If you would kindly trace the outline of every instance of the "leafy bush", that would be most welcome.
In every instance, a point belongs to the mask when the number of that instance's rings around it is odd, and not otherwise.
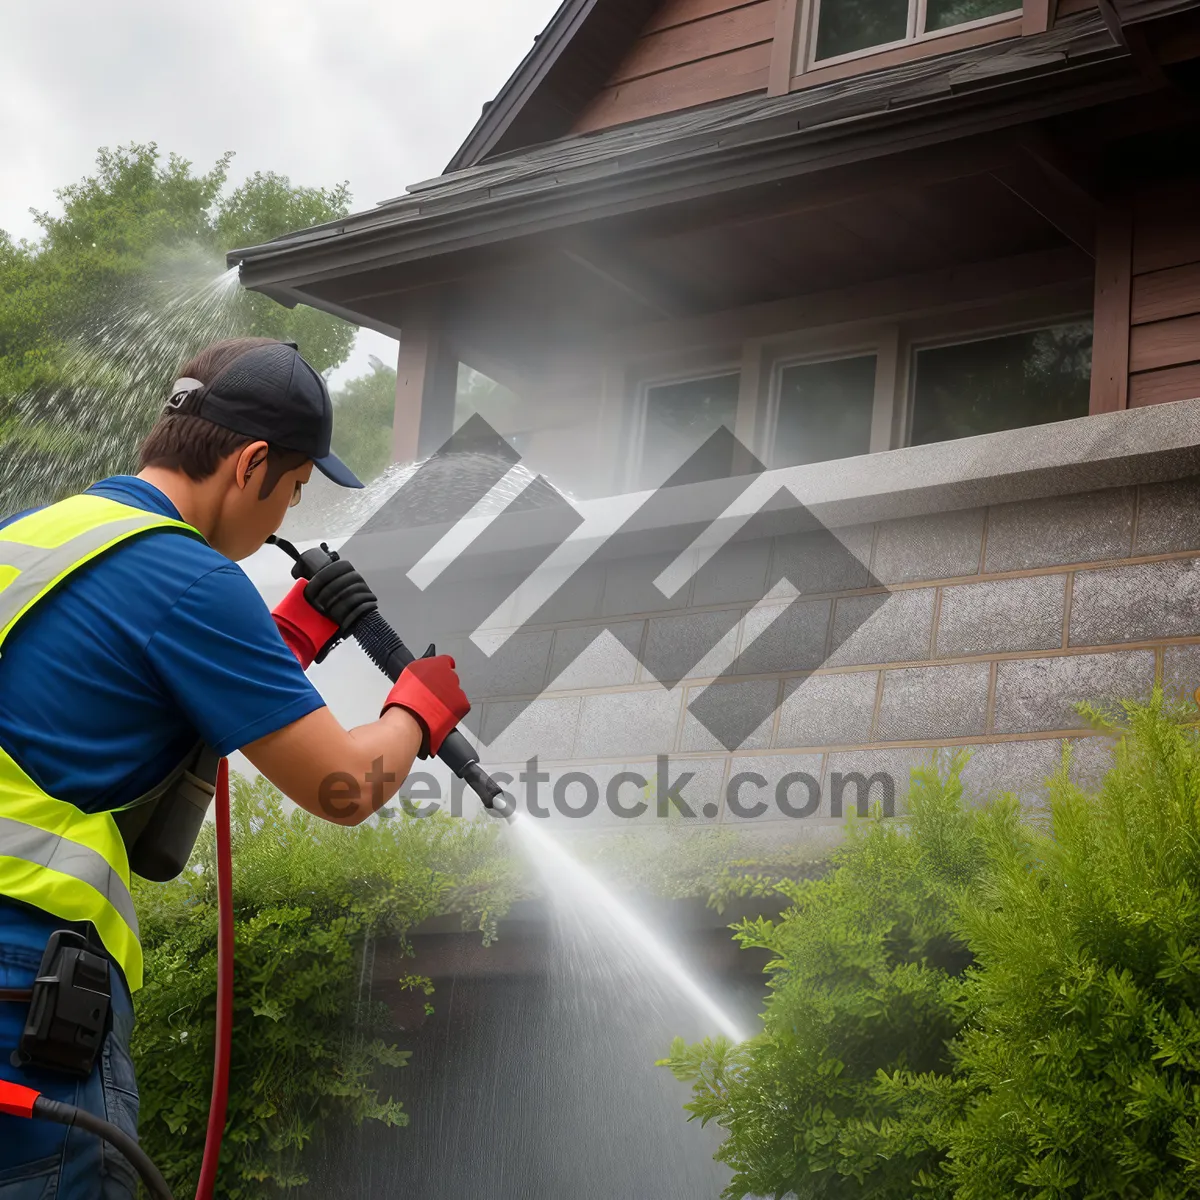
[[[893,820],[851,821],[845,843],[834,852],[830,872],[820,879],[779,882],[775,888],[792,902],[780,919],[744,921],[734,928],[740,945],[769,950],[771,985],[763,1035],[741,1047],[708,1041],[690,1049],[677,1039],[666,1065],[695,1085],[689,1112],[704,1121],[715,1120],[730,1132],[717,1156],[735,1171],[726,1196],[768,1195],[841,1198],[909,1197],[916,1174],[936,1168],[941,1150],[930,1143],[920,1122],[902,1121],[907,1100],[879,1086],[882,1078],[903,1068],[942,1077],[950,1070],[948,1044],[960,1028],[968,952],[955,931],[957,903],[978,880],[986,862],[985,841],[976,816],[961,804],[960,758],[945,781],[932,768],[915,771],[906,827]]]
[[[1094,724],[1118,736],[1112,770],[1093,794],[1069,781],[1069,755],[1050,783],[1045,822],[1023,822],[1011,796],[976,810],[963,804],[958,759],[944,779],[931,770],[915,772],[905,821],[857,824],[823,880],[779,885],[792,904],[779,921],[742,922],[736,933],[743,945],[769,948],[772,991],[761,1036],[743,1046],[675,1043],[666,1065],[693,1083],[692,1116],[722,1125],[729,1134],[718,1155],[736,1172],[726,1196],[1081,1200],[1104,1196],[1163,1198],[1200,1194],[1200,747],[1195,707],[1168,704],[1157,691],[1147,705],[1125,704],[1119,714],[1086,709]]]
[[[1000,1197],[1180,1197],[1200,1193],[1200,743],[1194,706],[1168,705],[1157,695],[1149,706],[1124,705],[1124,721],[1093,710],[1092,719],[1121,733],[1112,768],[1095,794],[1083,793],[1060,772],[1052,787],[1049,834],[1029,830],[1018,842],[993,844],[987,885],[963,907],[963,929],[979,963],[972,985],[972,1019],[956,1047],[957,1068],[971,1095],[964,1113],[948,1130],[948,1175],[960,1200]]]
[[[387,1072],[403,1065],[406,1056],[387,1041],[384,1015],[358,1003],[364,943],[370,936],[403,941],[414,926],[436,914],[459,910],[490,940],[496,923],[521,888],[520,878],[493,825],[441,817],[396,819],[351,829],[332,826],[298,811],[287,814],[274,787],[231,778],[236,929],[235,1012],[229,1113],[221,1166],[221,1195],[231,1200],[260,1197],[304,1181],[301,1153],[318,1123],[373,1120],[403,1125],[407,1115],[386,1094]],[[147,960],[147,985],[138,994],[134,1049],[142,1100],[141,1141],[179,1195],[191,1190],[198,1175],[211,1088],[216,986],[216,913],[213,827],[207,825],[190,869],[170,886],[137,883],[136,893]],[[425,989],[429,982],[410,977],[406,985]]]

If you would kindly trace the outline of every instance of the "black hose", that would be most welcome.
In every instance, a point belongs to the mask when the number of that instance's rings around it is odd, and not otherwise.
[[[403,670],[415,657],[408,649],[398,635],[376,609],[359,618],[352,631],[353,638],[382,673],[395,683]]]
[[[134,1139],[116,1126],[82,1109],[39,1096],[33,1106],[33,1117],[87,1130],[110,1144],[124,1156],[138,1173],[154,1200],[174,1200],[172,1193],[158,1169]]]

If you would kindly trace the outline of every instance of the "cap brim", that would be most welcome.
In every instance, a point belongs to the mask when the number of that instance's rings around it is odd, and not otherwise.
[[[332,453],[322,458],[314,460],[314,465],[319,471],[336,484],[343,487],[361,489],[365,486],[337,456]]]

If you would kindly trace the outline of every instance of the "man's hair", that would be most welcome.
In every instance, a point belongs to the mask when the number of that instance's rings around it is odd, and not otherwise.
[[[140,448],[138,470],[153,466],[183,472],[193,481],[201,482],[215,474],[222,460],[258,439],[223,428],[201,417],[167,413],[160,417]],[[191,378],[209,385],[236,359],[246,352],[261,346],[279,344],[275,338],[243,337],[219,341],[207,347],[179,368],[178,378]],[[265,475],[259,493],[259,499],[267,499],[283,475],[309,461],[305,453],[272,447],[268,449]]]

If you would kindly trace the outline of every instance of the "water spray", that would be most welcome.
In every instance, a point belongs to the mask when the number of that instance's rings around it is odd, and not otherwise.
[[[643,961],[653,965],[655,971],[712,1023],[722,1035],[738,1043],[746,1040],[746,1034],[735,1020],[699,982],[670,946],[597,875],[573,855],[549,832],[540,828],[534,821],[526,820],[519,825],[519,835],[538,852],[538,865],[544,877],[561,888],[569,888],[577,909],[594,922],[599,915],[622,942],[634,948]]]

